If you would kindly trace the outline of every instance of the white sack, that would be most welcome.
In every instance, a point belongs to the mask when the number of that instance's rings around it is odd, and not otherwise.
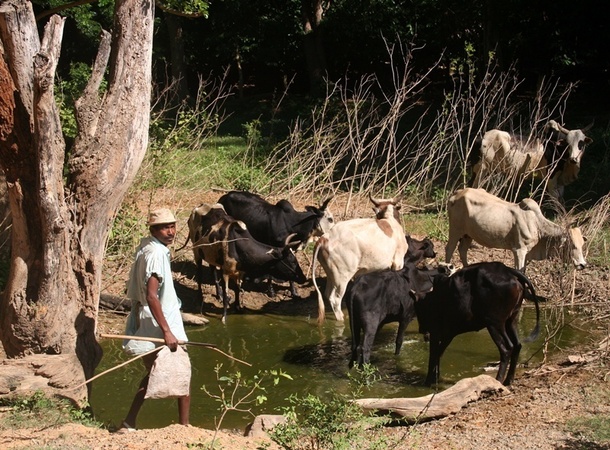
[[[188,354],[179,346],[174,353],[165,345],[158,353],[157,357],[154,362],[150,373],[148,385],[145,396],[146,399],[150,398],[155,399],[187,396],[190,392],[191,366]]]

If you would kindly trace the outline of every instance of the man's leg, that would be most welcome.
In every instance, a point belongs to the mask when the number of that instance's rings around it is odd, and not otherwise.
[[[188,425],[190,420],[190,403],[191,399],[190,395],[178,398],[178,402],[179,422],[182,425]]]
[[[123,427],[128,426],[135,429],[137,416],[144,402],[149,379],[150,371],[157,355],[155,352],[154,354],[148,355],[142,358],[144,364],[147,371],[146,376],[142,380],[132,402],[130,409],[123,423]]]

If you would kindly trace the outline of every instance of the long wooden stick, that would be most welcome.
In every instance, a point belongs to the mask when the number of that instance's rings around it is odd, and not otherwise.
[[[158,347],[146,352],[138,355],[120,364],[109,369],[94,376],[82,383],[70,389],[75,390],[102,376],[108,373],[126,365],[138,359],[158,351],[164,347]]]
[[[228,358],[251,367],[252,364],[238,359],[226,353],[219,349],[215,344],[196,342],[188,341],[184,341],[180,340],[179,343],[181,345],[190,345],[199,346],[211,349],[220,353]],[[103,338],[119,339],[140,340],[159,343],[165,343],[164,339],[158,338],[138,336],[123,335],[109,334],[100,334],[99,336]]]

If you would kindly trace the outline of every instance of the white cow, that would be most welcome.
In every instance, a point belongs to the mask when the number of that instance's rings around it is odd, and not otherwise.
[[[343,221],[336,224],[331,230],[320,237],[316,245],[312,267],[314,284],[318,295],[318,322],[323,323],[325,316],[325,309],[323,297],[317,285],[315,275],[316,259],[320,262],[327,276],[325,295],[332,307],[336,320],[343,321],[344,317],[341,307],[341,302],[349,281],[356,276],[373,271],[386,269],[401,270],[404,265],[404,259],[408,246],[403,228],[398,220],[400,206],[396,206],[398,199],[383,200],[371,198],[375,206],[376,218],[362,218]]]
[[[560,199],[563,195],[564,187],[577,179],[585,146],[593,141],[584,134],[591,128],[591,124],[583,129],[569,130],[551,119],[544,128],[541,138],[535,137],[526,138],[496,129],[490,130],[485,133],[482,140],[480,150],[480,159],[473,167],[473,179],[471,185],[476,188],[481,187],[483,178],[488,173],[498,172],[510,177],[521,176],[537,172],[543,177],[549,175],[548,192],[553,196]]]
[[[486,247],[512,250],[514,256],[515,268],[524,271],[527,260],[540,260],[558,254],[566,259],[570,259],[577,268],[582,269],[586,264],[582,251],[584,241],[580,228],[566,229],[545,218],[536,202],[528,197],[517,204],[507,202],[481,189],[467,188],[458,191],[450,198],[448,204],[449,226],[449,238],[446,248],[445,260],[449,263],[459,241],[460,258],[464,266],[468,265],[467,252],[473,240]]]

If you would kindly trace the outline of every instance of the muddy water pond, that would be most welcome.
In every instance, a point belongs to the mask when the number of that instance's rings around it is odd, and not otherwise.
[[[212,343],[234,357],[251,363],[252,367],[237,363],[214,351],[196,346],[189,346],[192,368],[191,395],[191,423],[197,427],[214,428],[221,413],[219,402],[203,391],[203,385],[213,394],[220,394],[215,368],[220,364],[219,376],[227,376],[239,371],[245,379],[251,379],[260,371],[269,369],[282,370],[293,379],[282,379],[277,385],[265,384],[267,400],[261,405],[242,405],[243,409],[250,410],[255,414],[278,414],[289,405],[288,397],[294,394],[301,396],[311,394],[325,398],[337,393],[350,393],[350,385],[348,375],[351,335],[348,323],[343,328],[330,319],[321,327],[307,317],[254,314],[229,315],[227,326],[215,319],[203,328],[189,328],[187,332],[191,341]],[[417,331],[417,321],[409,325],[400,356],[394,356],[394,342],[397,324],[386,324],[376,338],[370,362],[377,367],[382,378],[364,393],[366,397],[415,397],[430,394],[435,389],[422,385],[427,371],[428,345]],[[498,351],[486,330],[475,333],[469,333],[456,337],[441,359],[441,390],[463,378],[487,373],[495,377],[496,369],[487,367],[498,361]],[[125,416],[143,373],[142,362],[135,362],[94,380],[91,403],[96,418],[104,423],[119,425]],[[177,421],[177,408],[175,399],[146,400],[138,419],[138,428],[153,428],[166,426]],[[103,340],[104,357],[96,372],[101,372],[128,359],[117,340]],[[535,364],[542,359],[543,332],[534,343],[524,343],[519,363]],[[254,417],[248,413],[232,411],[223,419],[221,427],[225,429],[243,429]],[[535,316],[533,308],[526,308],[520,323],[520,337],[527,337],[534,326]],[[565,327],[560,336],[561,346],[568,346],[577,339],[583,339],[582,333]],[[226,390],[227,397],[232,393]]]

